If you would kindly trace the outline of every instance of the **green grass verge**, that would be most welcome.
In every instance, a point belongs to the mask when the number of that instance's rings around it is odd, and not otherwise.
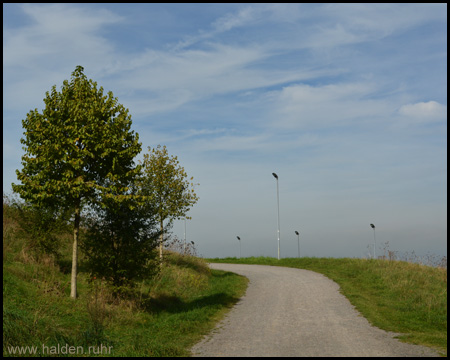
[[[70,276],[59,271],[59,267],[49,260],[37,262],[31,259],[26,260],[18,254],[9,254],[3,264],[3,356],[190,356],[189,349],[214,327],[216,323],[235,303],[244,294],[247,284],[247,279],[232,273],[220,271],[211,271],[202,259],[174,254],[168,255],[161,273],[153,279],[143,282],[127,296],[120,299],[113,298],[107,286],[100,280],[90,281],[85,273],[79,274],[78,285],[79,297],[75,300],[69,298]]]
[[[207,259],[211,262],[254,264],[284,266],[312,270],[323,274],[340,285],[341,292],[371,324],[381,329],[403,334],[398,337],[402,341],[436,348],[443,355],[447,355],[447,269],[430,267],[408,262],[398,261],[356,259],[352,258],[287,258],[278,260],[274,258],[264,257]]]

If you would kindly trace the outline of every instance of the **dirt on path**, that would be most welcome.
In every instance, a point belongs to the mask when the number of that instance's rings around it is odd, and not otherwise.
[[[210,264],[211,268],[233,272],[245,276],[250,280],[246,293],[213,331],[191,349],[193,356],[207,357],[226,356],[278,357],[335,356],[386,356],[399,357],[438,356],[437,352],[425,347],[403,343],[394,338],[395,335],[371,326],[339,291],[339,285],[321,274],[312,271],[292,268],[260,265],[226,264]]]

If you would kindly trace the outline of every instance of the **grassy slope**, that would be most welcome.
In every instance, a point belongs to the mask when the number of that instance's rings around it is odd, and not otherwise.
[[[395,261],[355,259],[313,258],[289,258],[278,260],[274,258],[261,257],[239,259],[234,258],[218,259],[210,259],[211,262],[217,262],[259,264],[286,266],[312,270],[323,274],[339,284],[342,292],[357,309],[374,325],[385,330],[405,334],[398,337],[404,341],[436,348],[443,354],[447,354],[447,269],[435,268],[407,262]]]
[[[3,356],[11,355],[9,346],[36,346],[39,352],[44,344],[49,349],[58,345],[82,346],[86,350],[91,346],[112,346],[111,356],[180,356],[189,355],[189,348],[214,326],[215,322],[245,291],[247,280],[234,274],[209,270],[202,259],[173,255],[167,256],[164,269],[158,277],[141,283],[127,298],[114,299],[101,280],[92,281],[83,271],[83,260],[81,255],[78,285],[79,298],[75,301],[69,298],[70,286],[70,265],[71,235],[65,241],[66,255],[56,264],[48,255],[37,259],[24,240],[17,236],[17,224],[5,209],[4,203],[3,222]],[[341,291],[372,324],[386,330],[405,334],[402,338],[406,341],[436,347],[446,354],[447,344],[447,270],[403,262],[355,259],[309,258],[279,260],[259,257],[242,259],[215,259],[211,261],[250,263],[298,267],[320,272],[337,282],[341,287]]]
[[[11,347],[24,346],[34,346],[39,356],[44,351],[47,356],[62,354],[62,350],[56,350],[59,343],[60,349],[66,345],[83,347],[84,357],[89,350],[108,356],[188,356],[190,347],[212,328],[217,320],[233,305],[246,289],[247,280],[234,274],[218,271],[210,271],[205,262],[199,259],[172,254],[168,256],[161,274],[150,281],[144,282],[125,299],[115,299],[101,280],[90,281],[86,274],[80,273],[78,281],[79,296],[77,300],[70,299],[70,274],[61,272],[58,266],[47,256],[38,261],[28,255],[25,247],[16,252],[7,247],[3,265],[3,356],[13,356]],[[25,355],[31,356],[30,347]]]

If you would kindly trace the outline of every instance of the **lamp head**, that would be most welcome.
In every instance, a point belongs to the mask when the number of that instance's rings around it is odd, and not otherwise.
[[[273,176],[277,179],[278,179],[278,175],[276,173],[272,173]]]
[[[375,226],[374,224],[370,224],[370,225],[374,230]]]

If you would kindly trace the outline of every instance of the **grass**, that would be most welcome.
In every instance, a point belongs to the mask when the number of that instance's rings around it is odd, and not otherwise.
[[[60,258],[35,252],[21,235],[18,225],[4,201],[3,222],[3,356],[189,356],[191,347],[207,334],[244,293],[247,285],[247,279],[229,272],[210,270],[205,260],[192,256],[183,256],[173,252],[168,252],[161,272],[156,277],[143,281],[119,298],[113,296],[108,286],[100,279],[91,279],[83,269],[83,255],[79,258],[78,300],[70,299],[71,235],[61,238],[63,250]],[[240,259],[232,258],[208,260],[214,262],[261,264],[294,267],[317,271],[337,282],[342,292],[359,311],[374,325],[384,330],[400,333],[400,340],[437,348],[443,355],[447,354],[447,270],[400,261],[320,258],[280,259],[259,257]]]
[[[49,255],[36,255],[18,234],[17,224],[10,217],[5,223],[5,209],[4,205],[3,248],[3,356],[161,356],[189,356],[191,347],[206,335],[243,294],[247,286],[247,279],[229,272],[210,270],[205,261],[196,257],[167,251],[161,272],[156,276],[139,283],[119,297],[114,297],[108,285],[100,279],[92,279],[83,270],[83,259],[80,255],[78,282],[78,296],[76,300],[70,298],[70,236],[62,242],[67,249],[61,260]]]
[[[69,275],[49,270],[48,265],[14,262],[3,264],[3,356],[13,356],[13,351],[18,351],[18,347],[35,347],[40,355],[51,355],[52,348],[56,355],[61,355],[59,348],[65,346],[82,347],[83,354],[104,349],[103,355],[116,356],[190,356],[189,349],[212,329],[214,325],[245,291],[247,281],[243,277],[227,272],[210,270],[204,262],[194,258],[190,259],[176,254],[170,254],[165,264],[165,268],[157,278],[142,283],[139,289],[135,289],[134,294],[122,299],[114,299],[105,283],[100,280],[89,281],[82,273],[79,277],[79,298],[75,300],[69,298]],[[106,351],[110,346],[111,352]]]
[[[372,260],[349,258],[287,258],[278,260],[274,258],[263,257],[211,259],[207,261],[216,262],[273,265],[307,269],[321,273],[333,280],[340,285],[341,291],[365,318],[373,325],[384,330],[402,334],[397,337],[403,341],[435,348],[443,355],[447,355],[447,269],[427,266],[402,261]]]

